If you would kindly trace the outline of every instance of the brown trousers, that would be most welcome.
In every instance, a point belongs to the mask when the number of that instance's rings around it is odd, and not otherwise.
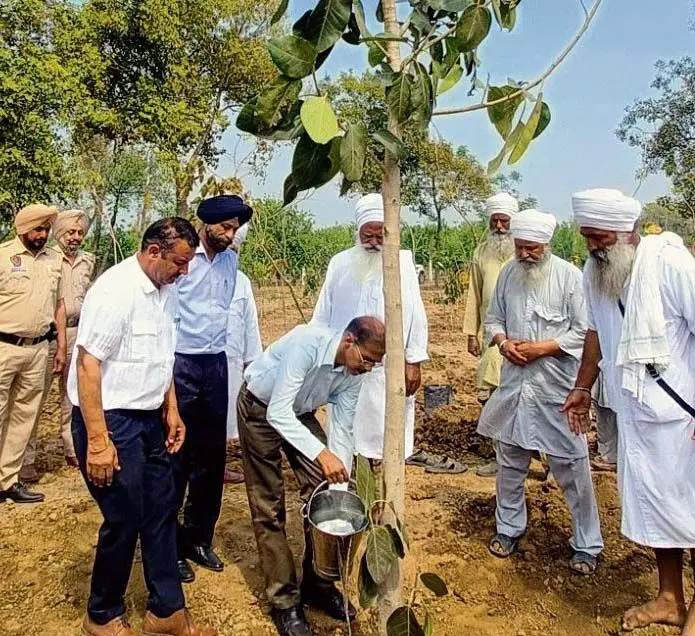
[[[282,452],[286,457],[298,483],[302,500],[306,503],[312,492],[325,479],[320,467],[284,440],[266,419],[266,408],[248,391],[245,382],[240,391],[237,403],[239,438],[242,451],[246,488],[261,565],[264,574],[266,594],[272,606],[279,609],[294,607],[300,603],[300,592],[294,560],[285,532],[286,519],[285,492],[282,468]],[[332,585],[315,575],[312,564],[313,555],[308,530],[308,524],[304,521],[305,545],[303,567],[303,583],[321,586]],[[325,443],[326,436],[313,413],[307,413],[297,417],[310,432]]]

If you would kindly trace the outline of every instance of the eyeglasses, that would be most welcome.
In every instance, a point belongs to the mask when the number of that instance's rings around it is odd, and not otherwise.
[[[355,342],[355,346],[358,352],[362,366],[370,370],[372,369],[381,367],[382,363],[364,359],[363,355],[359,346]]]

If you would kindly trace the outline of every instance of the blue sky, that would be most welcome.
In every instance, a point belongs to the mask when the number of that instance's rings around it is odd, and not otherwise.
[[[692,17],[692,0],[605,0],[591,28],[569,57],[545,84],[544,97],[552,109],[552,122],[516,167],[523,176],[522,190],[535,196],[541,209],[552,212],[560,219],[569,218],[571,192],[590,187],[616,187],[631,194],[638,185],[634,175],[639,163],[639,152],[619,142],[615,135],[625,107],[635,99],[649,95],[655,61],[692,54],[695,49],[695,34],[687,28]],[[492,84],[503,84],[508,76],[516,80],[532,80],[546,68],[573,36],[583,20],[583,12],[578,0],[522,0],[516,29],[511,33],[500,33],[493,21],[493,31],[480,48],[482,80],[489,72]],[[500,139],[482,110],[474,113],[433,118],[436,131],[453,145],[467,145],[485,164],[500,148]],[[319,226],[352,221],[352,202],[339,198],[337,180],[314,193],[301,204],[313,213]],[[277,152],[264,183],[251,179],[244,180],[253,196],[282,196],[282,182],[289,171],[291,152],[290,148]],[[360,72],[367,68],[366,50],[340,42],[327,63],[325,72],[334,76],[345,69]],[[660,175],[642,182],[636,196],[646,202],[667,191],[669,183]],[[438,105],[444,107],[472,103],[480,97],[467,98],[468,83],[464,81],[441,98]],[[237,142],[236,133],[231,128],[223,140],[228,153],[222,160],[217,172],[224,175],[232,171],[230,157]],[[295,19],[315,3],[309,0],[290,0],[290,16]],[[377,0],[364,0],[366,12],[373,15]],[[404,218],[411,221],[415,218],[406,212]],[[398,5],[406,13],[407,2]]]

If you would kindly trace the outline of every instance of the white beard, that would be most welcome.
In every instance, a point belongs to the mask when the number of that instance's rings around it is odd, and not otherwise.
[[[496,259],[500,262],[504,262],[510,259],[514,253],[514,244],[512,236],[509,232],[505,233],[492,232],[487,240],[483,249],[483,253],[484,257]]]
[[[527,289],[537,289],[547,278],[549,270],[549,265],[551,252],[549,246],[540,261],[536,262],[528,261],[517,261],[520,268],[520,273],[522,282]]]
[[[604,258],[600,259],[590,255],[587,265],[587,271],[592,288],[599,294],[615,302],[619,299],[624,286],[630,275],[634,261],[636,249],[634,245],[630,244],[626,238],[619,236],[617,242],[609,248],[600,252]]]
[[[351,249],[352,253],[350,261],[351,264],[349,273],[355,282],[361,284],[369,280],[382,276],[382,255],[381,251],[369,252],[360,245],[357,245]]]

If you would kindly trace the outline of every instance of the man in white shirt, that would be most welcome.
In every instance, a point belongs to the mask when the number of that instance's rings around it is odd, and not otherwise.
[[[311,542],[305,522],[305,549],[302,587],[298,586],[295,564],[285,533],[285,500],[281,451],[286,456],[299,484],[301,498],[306,501],[315,487],[325,479],[331,484],[348,482],[355,442],[353,423],[363,375],[380,365],[385,351],[385,331],[383,323],[375,317],[360,317],[352,320],[344,331],[311,325],[300,325],[274,343],[247,368],[238,402],[239,435],[243,454],[245,481],[268,599],[272,608],[271,614],[280,636],[310,636],[311,632],[302,608],[302,603],[315,605],[338,620],[354,619],[354,608],[350,607],[346,616],[342,596],[331,582],[321,580],[313,571]],[[332,406],[327,425],[327,439],[314,413],[317,408],[327,404]]]
[[[125,616],[124,596],[139,538],[149,599],[142,632],[172,636],[214,636],[216,631],[195,625],[186,609],[176,561],[176,500],[171,455],[181,448],[186,431],[179,414],[172,380],[175,330],[173,317],[166,305],[172,283],[187,271],[199,238],[187,220],[175,217],[158,221],[145,230],[140,251],[104,273],[86,294],[68,379],[68,393],[73,409],[72,431],[76,454],[82,474],[104,517],[98,540],[87,611],[82,628],[84,636],[134,636]]]
[[[372,315],[384,320],[384,307],[382,253],[384,230],[384,212],[382,195],[375,193],[364,196],[357,202],[355,212],[358,234],[355,246],[337,254],[331,259],[314,312],[311,323],[342,331],[355,316]],[[421,363],[427,361],[428,325],[412,254],[409,250],[401,250],[400,259],[403,320],[406,367],[406,394],[405,457],[413,455],[415,412],[415,394],[421,383]],[[355,451],[368,458],[379,459],[383,457],[385,418],[385,375],[383,369],[378,369],[364,379],[355,417]]]

